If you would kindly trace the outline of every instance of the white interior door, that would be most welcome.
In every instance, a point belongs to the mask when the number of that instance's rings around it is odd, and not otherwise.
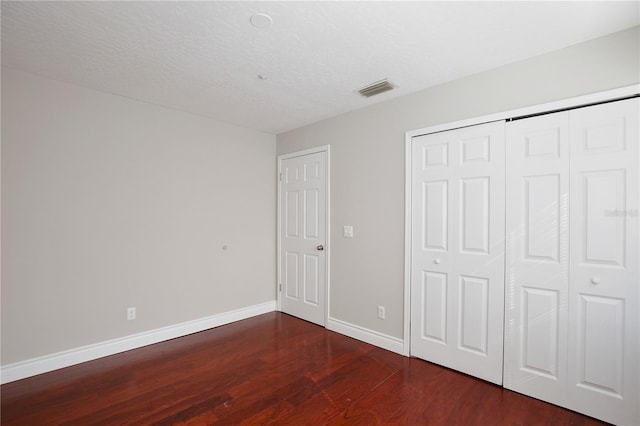
[[[570,229],[571,234],[568,355],[570,408],[616,424],[640,424],[640,397],[639,354],[640,322],[639,234],[638,217],[640,184],[639,169],[639,100],[637,98],[570,111],[571,178]]]
[[[411,355],[449,367],[498,384],[502,384],[503,356],[504,273],[504,121],[415,137],[412,144],[412,235],[411,280]]]
[[[280,254],[279,277],[280,281],[279,292],[281,310],[292,315],[325,326],[326,292],[327,220],[326,213],[327,193],[327,151],[323,151],[303,155],[280,158],[280,185],[279,226]]]
[[[507,213],[506,284],[504,386],[509,389],[566,406],[567,374],[567,337],[569,270],[569,113],[565,111],[507,123],[506,155],[507,161],[506,178]]]

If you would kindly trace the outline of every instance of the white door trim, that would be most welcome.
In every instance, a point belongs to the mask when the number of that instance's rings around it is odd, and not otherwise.
[[[282,162],[287,159],[323,152],[326,154],[326,177],[325,230],[325,276],[325,293],[323,296],[325,299],[324,326],[326,328],[330,310],[330,251],[331,253],[330,230],[330,145],[325,145],[281,155],[277,156],[277,226],[276,230],[277,236],[277,245],[276,249],[277,253],[276,311],[282,311],[281,306],[281,285],[282,281],[281,276],[281,250],[282,246],[281,241],[281,190]]]
[[[619,88],[526,107],[472,118],[458,121],[431,126],[406,132],[405,137],[405,250],[404,257],[405,261],[404,276],[404,333],[403,338],[404,342],[403,353],[406,357],[410,355],[410,322],[411,314],[410,310],[411,278],[411,248],[412,240],[411,217],[412,207],[411,198],[412,190],[411,186],[412,176],[412,137],[496,121],[539,114],[621,99],[640,94],[640,84],[636,84]]]

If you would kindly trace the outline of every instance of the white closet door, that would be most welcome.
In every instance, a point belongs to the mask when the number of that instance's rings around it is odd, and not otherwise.
[[[498,384],[502,384],[503,348],[504,277],[504,121],[416,137],[412,145],[412,231],[411,322],[411,354]]]
[[[637,98],[570,111],[571,157],[571,209],[570,218],[571,252],[570,265],[571,287],[569,298],[569,351],[568,356],[570,405],[573,409],[616,424],[640,424],[639,365],[639,245],[638,209],[639,205],[639,100]]]
[[[507,208],[506,289],[504,386],[509,389],[562,405],[566,398],[567,376],[568,266],[569,138],[568,112],[562,112],[507,123],[507,180],[506,184]]]

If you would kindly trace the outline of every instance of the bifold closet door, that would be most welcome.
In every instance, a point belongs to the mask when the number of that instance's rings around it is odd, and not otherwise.
[[[506,189],[507,205],[506,283],[504,387],[561,405],[566,400],[567,375],[567,346],[569,251],[569,113],[565,111],[507,123],[506,129]]]
[[[640,424],[640,402],[639,347],[640,331],[639,220],[638,216],[640,184],[639,170],[639,155],[640,99],[635,98],[570,111],[570,137],[571,143],[570,164],[571,186],[570,211],[570,273],[568,359],[570,408],[613,423],[625,425]]]
[[[625,425],[640,424],[639,403],[640,275],[638,211],[640,186],[639,167],[639,100],[637,98],[509,122],[507,126],[507,215],[505,345],[505,387],[612,423]]]
[[[497,384],[502,384],[503,356],[504,271],[504,121],[485,124],[417,137],[412,140],[412,224],[411,291],[411,355],[452,368]]]

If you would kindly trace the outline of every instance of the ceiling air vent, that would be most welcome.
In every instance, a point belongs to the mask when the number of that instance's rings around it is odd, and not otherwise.
[[[363,96],[366,97],[370,97],[394,89],[394,86],[386,79],[373,83],[357,91]]]

